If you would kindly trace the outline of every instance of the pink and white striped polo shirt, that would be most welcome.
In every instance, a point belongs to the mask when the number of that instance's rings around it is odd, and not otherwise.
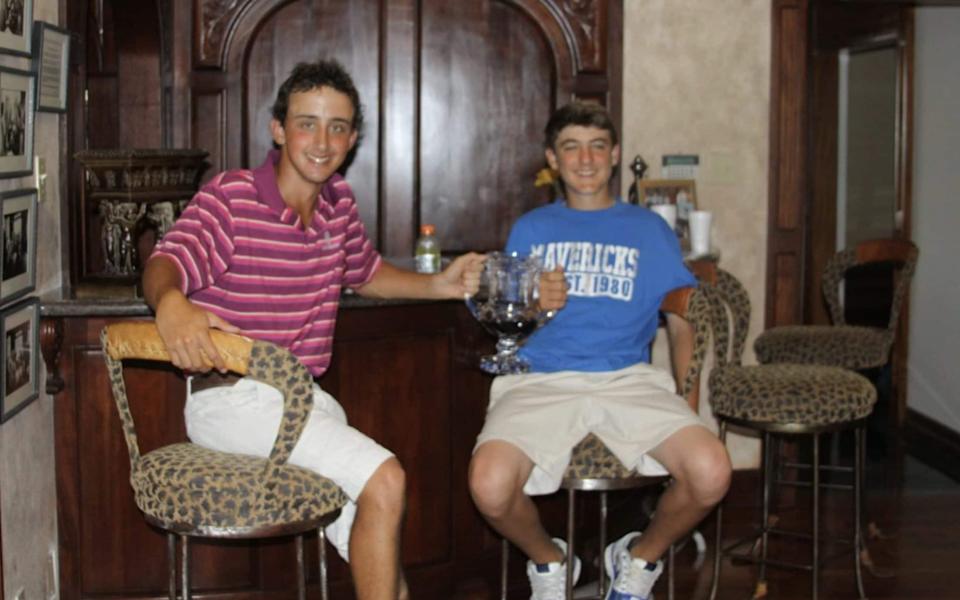
[[[329,367],[336,316],[342,286],[357,288],[369,282],[379,267],[380,257],[368,239],[349,184],[337,173],[324,184],[310,225],[304,228],[298,214],[282,202],[273,168],[280,155],[274,149],[256,170],[232,170],[220,174],[202,187],[174,225],[155,248],[153,254],[171,258],[180,270],[184,293],[193,301],[241,329],[249,337],[270,341],[291,350],[316,377]]]

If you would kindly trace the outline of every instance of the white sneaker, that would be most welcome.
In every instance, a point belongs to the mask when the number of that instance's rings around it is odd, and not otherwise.
[[[618,557],[623,553],[629,554],[631,542],[642,535],[640,531],[633,531],[626,534],[617,540],[607,545],[604,551],[604,565],[608,579],[611,582],[616,579],[617,562]]]
[[[632,556],[629,550],[631,542],[642,534],[638,532],[631,532],[606,547],[604,554],[604,561],[606,570],[612,582],[604,600],[654,600],[651,590],[663,570],[662,562],[657,562],[652,569],[647,561]]]
[[[530,600],[565,600],[566,566],[565,562],[552,562],[545,565],[538,565],[528,560],[527,567],[527,574],[530,582],[532,593]],[[574,557],[574,563],[573,576],[575,585],[579,577],[581,569],[581,563],[578,557]],[[553,537],[553,541],[565,555],[567,551],[567,545],[564,540]]]

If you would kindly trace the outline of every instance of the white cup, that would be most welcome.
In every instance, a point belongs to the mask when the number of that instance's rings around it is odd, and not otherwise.
[[[672,204],[660,204],[651,206],[650,210],[661,216],[667,223],[672,230],[676,228],[677,212],[677,206]]]
[[[695,210],[690,212],[689,217],[691,252],[694,255],[704,255],[709,253],[710,249],[710,231],[712,218],[712,214],[708,211]]]

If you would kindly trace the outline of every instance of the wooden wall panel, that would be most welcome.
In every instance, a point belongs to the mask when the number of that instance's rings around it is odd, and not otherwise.
[[[194,136],[192,147],[204,150],[209,153],[207,160],[210,166],[207,172],[208,176],[219,172],[225,169],[225,152],[224,118],[225,100],[222,91],[217,90],[210,94],[196,93],[192,99],[193,103],[191,113],[193,117],[193,124],[192,131]]]
[[[773,47],[771,90],[770,197],[769,201],[767,290],[766,327],[797,323],[802,319],[805,240],[807,117],[806,73],[808,45],[807,0],[775,0],[772,13]],[[786,292],[792,296],[786,297],[779,295]]]
[[[339,342],[336,349],[337,360],[336,383],[326,380],[325,385],[336,390],[351,423],[359,430],[370,433],[377,441],[395,453],[406,471],[408,490],[402,554],[407,565],[423,565],[452,560],[451,454],[451,415],[450,392],[454,384],[450,378],[451,332],[430,330],[426,332],[381,340],[374,339]],[[374,365],[387,377],[370,377],[369,365]]]
[[[416,148],[419,119],[417,108],[417,93],[420,83],[419,37],[420,33],[419,0],[395,0],[386,4],[384,11],[382,73],[382,137],[381,148],[384,156],[379,165],[379,175],[383,183],[380,192],[380,204],[381,218],[379,231],[367,233],[374,236],[380,250],[387,255],[403,255],[414,246],[417,228],[417,179],[418,157],[411,149]]]
[[[502,249],[514,220],[541,202],[533,186],[537,171],[545,165],[542,149],[542,131],[546,116],[552,111],[555,79],[550,51],[537,24],[515,6],[497,2],[478,2],[454,6],[451,2],[424,4],[422,41],[420,111],[420,222],[437,223],[441,249],[453,251]]]
[[[161,127],[161,95],[157,93],[161,89],[160,46],[160,29],[156,0],[140,2],[137,11],[115,11],[115,36],[118,49],[117,66],[118,95],[116,101],[119,120],[117,148],[155,148],[161,146],[163,133]]]
[[[811,118],[812,142],[811,170],[818,175],[810,183],[811,198],[810,207],[808,257],[805,278],[804,323],[829,324],[830,320],[822,294],[822,275],[825,264],[836,252],[836,238],[837,218],[836,205],[838,152],[837,147],[838,103],[837,56],[832,53],[814,55],[811,65],[813,72]]]
[[[242,167],[257,167],[273,144],[269,128],[272,106],[278,88],[298,62],[315,60],[320,57],[336,58],[351,73],[364,106],[366,126],[353,163],[344,170],[355,193],[360,214],[368,230],[375,233],[378,229],[378,160],[380,76],[379,28],[380,22],[379,6],[375,3],[346,0],[301,0],[284,5],[262,22],[248,42],[249,55],[242,72],[245,105]],[[236,121],[231,114],[231,124]]]

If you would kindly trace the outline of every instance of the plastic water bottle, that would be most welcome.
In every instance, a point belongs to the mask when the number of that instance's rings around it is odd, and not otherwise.
[[[416,271],[420,273],[436,273],[440,272],[440,248],[435,236],[435,227],[431,224],[423,224],[420,228],[420,235],[416,242],[415,251]]]

